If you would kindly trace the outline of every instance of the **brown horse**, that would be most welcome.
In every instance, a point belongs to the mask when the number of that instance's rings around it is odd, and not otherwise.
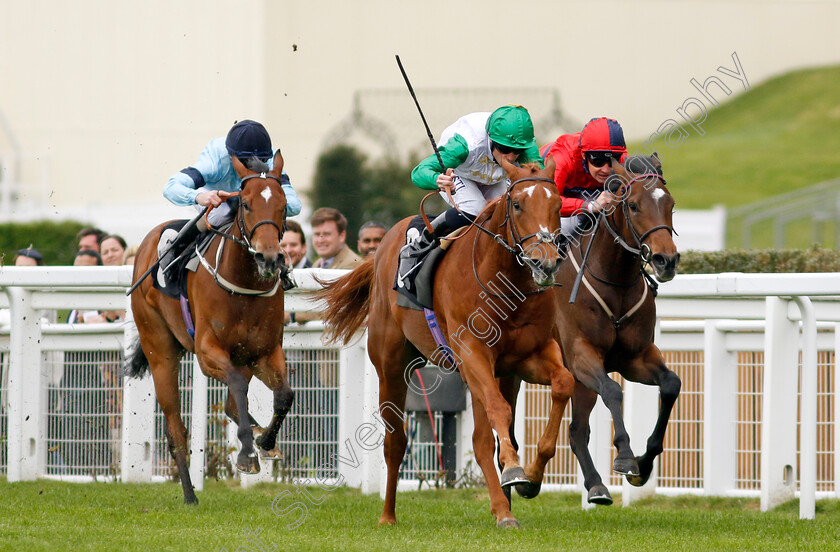
[[[546,462],[554,455],[562,414],[573,388],[573,378],[563,364],[560,349],[552,335],[557,306],[552,290],[559,259],[552,229],[559,229],[561,200],[551,179],[553,165],[542,171],[535,167],[517,167],[504,163],[512,184],[505,195],[489,204],[466,235],[452,243],[437,269],[433,294],[438,323],[472,395],[475,423],[473,442],[476,459],[487,481],[492,511],[499,527],[518,526],[502,487],[520,486],[527,495],[530,481],[541,479]],[[380,524],[396,524],[395,505],[399,470],[406,448],[402,408],[406,401],[407,383],[419,357],[439,361],[442,355],[432,336],[422,311],[399,307],[394,289],[398,252],[404,244],[408,218],[387,232],[374,258],[315,294],[326,302],[325,320],[334,338],[349,341],[368,321],[368,351],[380,379],[380,414],[390,430],[385,435],[384,452],[387,465],[387,489]],[[513,412],[500,391],[496,378],[514,374],[526,381],[551,386],[552,408],[536,461],[523,470],[510,435]],[[499,448],[500,482],[493,459],[496,443]]]
[[[653,342],[656,315],[654,297],[643,266],[649,263],[658,281],[669,281],[674,277],[680,257],[673,241],[672,215],[674,200],[666,188],[658,157],[634,158],[623,165],[613,161],[615,187],[618,203],[601,217],[577,244],[571,244],[556,278],[563,285],[555,291],[558,307],[557,312],[556,337],[561,346],[565,363],[576,377],[569,441],[582,469],[589,502],[608,505],[612,499],[595,468],[587,448],[589,437],[589,416],[599,394],[611,413],[614,425],[614,444],[618,452],[612,468],[635,486],[643,485],[650,477],[655,457],[662,452],[664,436],[671,411],[680,391],[680,378],[665,366],[662,354]],[[660,406],[658,418],[643,455],[635,458],[623,420],[621,386],[607,375],[615,371],[630,381],[660,386]],[[584,269],[583,283],[574,303],[570,303],[570,297],[584,257],[591,246]]]
[[[204,374],[228,384],[226,413],[238,426],[238,437],[242,445],[236,464],[241,472],[256,473],[260,470],[247,404],[247,393],[250,380],[254,374],[274,392],[274,415],[269,425],[256,442],[264,450],[273,449],[280,426],[294,399],[288,380],[282,342],[284,310],[283,290],[279,286],[280,271],[286,269],[280,244],[286,216],[286,199],[280,183],[283,160],[279,151],[275,154],[273,171],[258,174],[247,169],[236,157],[232,157],[235,170],[242,181],[238,210],[229,234],[215,238],[204,255],[207,265],[188,275],[187,287],[195,328],[194,340],[188,333],[178,300],[169,297],[154,288],[149,277],[132,293],[132,309],[140,340],[127,361],[128,374],[139,378],[150,366],[158,400],[166,420],[169,447],[178,467],[185,503],[197,503],[188,470],[187,451],[187,432],[180,414],[178,379],[179,360],[186,350],[195,353]],[[135,279],[157,260],[157,244],[165,224],[161,224],[148,234],[139,248],[134,269]],[[209,265],[218,259],[215,268]]]

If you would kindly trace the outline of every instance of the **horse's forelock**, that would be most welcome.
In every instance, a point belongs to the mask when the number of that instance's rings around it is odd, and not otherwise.
[[[240,160],[247,169],[253,172],[261,173],[265,173],[269,172],[269,168],[267,163],[256,157],[251,157],[244,160]]]

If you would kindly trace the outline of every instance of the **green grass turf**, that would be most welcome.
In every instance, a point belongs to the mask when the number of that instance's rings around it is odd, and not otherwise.
[[[0,550],[152,550],[227,551],[244,550],[291,550],[385,550],[391,552],[437,550],[576,550],[644,551],[717,550],[834,550],[840,541],[840,501],[818,501],[816,520],[798,520],[798,504],[794,501],[768,513],[759,512],[757,500],[689,497],[651,499],[627,508],[615,506],[582,512],[578,494],[546,493],[531,501],[515,498],[513,510],[523,526],[517,530],[497,530],[490,514],[486,491],[479,489],[447,490],[401,493],[397,501],[398,527],[379,527],[377,523],[382,504],[378,496],[363,496],[357,491],[343,488],[329,493],[315,487],[310,493],[322,503],[313,505],[287,485],[264,485],[243,489],[211,481],[199,495],[201,503],[196,507],[183,506],[180,487],[175,484],[73,484],[49,481],[0,484]],[[286,517],[277,516],[271,506],[276,498],[278,512],[298,501],[307,503],[308,511],[298,528],[287,528],[303,510],[290,511]],[[266,549],[250,542],[245,530],[258,531]]]
[[[662,136],[653,141],[653,145],[663,158],[664,173],[678,209],[706,209],[718,204],[731,208],[799,189],[840,177],[840,78],[840,65],[801,70],[785,74],[761,83],[752,82],[749,90],[709,111],[706,121],[700,125],[705,133],[701,135],[690,126],[682,126],[689,135],[678,147],[669,147]],[[769,226],[756,231],[754,247],[772,246],[772,230]],[[806,247],[812,245],[811,232],[807,229],[789,242],[789,247]],[[663,123],[668,117],[683,123],[676,110],[681,104],[663,112]],[[647,152],[643,141],[627,144],[630,152]],[[741,246],[737,236],[730,232],[727,243],[731,247]],[[715,87],[713,91],[719,100],[727,96]],[[728,85],[742,86],[731,79],[723,78]],[[749,79],[749,67],[745,71]]]

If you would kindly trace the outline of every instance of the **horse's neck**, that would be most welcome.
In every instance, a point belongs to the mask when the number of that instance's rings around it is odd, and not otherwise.
[[[219,247],[223,247],[222,255],[217,266],[217,270],[227,276],[235,277],[237,285],[246,287],[251,284],[257,283],[259,278],[256,263],[252,255],[240,244],[219,236]],[[240,240],[244,239],[239,229],[238,222],[235,220],[229,231],[230,235]]]
[[[493,281],[497,279],[497,274],[501,273],[518,291],[529,291],[535,288],[531,272],[520,264],[514,255],[507,251],[491,236],[476,229],[479,234],[476,241],[473,245],[473,255],[472,260],[481,281]],[[497,205],[493,215],[483,227],[487,230],[502,237],[508,245],[513,246],[504,214],[505,208],[501,205]]]
[[[615,282],[623,283],[634,279],[641,269],[641,260],[639,256],[631,253],[622,247],[615,239],[606,227],[603,221],[592,237],[594,241],[590,254],[587,260],[587,266],[600,277]],[[617,234],[622,235],[626,227],[626,222],[623,216],[612,216],[612,220],[604,219],[610,223]],[[582,241],[581,251],[585,252],[589,241]]]

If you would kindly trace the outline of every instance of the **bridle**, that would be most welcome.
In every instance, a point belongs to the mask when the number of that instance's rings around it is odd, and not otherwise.
[[[655,226],[640,234],[631,221],[628,204],[627,201],[622,200],[621,204],[626,224],[633,236],[637,247],[631,246],[613,227],[610,223],[608,216],[602,213],[601,218],[605,226],[614,239],[613,241],[632,254],[639,256],[644,264],[650,263],[651,258],[651,251],[649,246],[643,242],[653,233],[659,230],[667,230],[672,237],[675,233],[673,227],[666,224]],[[665,180],[661,175],[654,173],[645,173],[636,176],[629,181],[625,186],[629,189],[633,182],[652,177],[659,179],[665,185]]]
[[[553,232],[549,232],[541,230],[531,234],[521,236],[511,216],[513,201],[511,194],[516,185],[522,182],[543,182],[555,185],[552,179],[541,177],[527,177],[514,181],[508,188],[505,195],[505,219],[499,224],[499,228],[506,227],[513,245],[509,244],[503,235],[495,233],[483,226],[489,221],[489,217],[481,222],[471,221],[471,225],[489,236],[509,253],[514,256],[519,266],[526,266],[533,270],[543,270],[527,254],[523,246],[525,242],[533,238],[538,239],[537,243],[548,243],[555,247],[557,238],[560,232],[560,227]],[[499,295],[487,289],[478,276],[475,258],[475,252],[478,239],[477,232],[473,242],[472,257],[473,272],[477,283],[489,295],[499,298],[510,298],[514,296]],[[524,295],[531,295],[544,292],[553,286],[548,286],[527,292],[520,292]],[[476,219],[480,218],[482,214],[488,211],[488,206]]]
[[[256,229],[263,225],[270,225],[278,229],[279,239],[282,240],[285,230],[285,215],[282,229],[272,218],[259,221],[248,231],[242,212],[242,201],[238,204],[235,219],[241,237],[234,236],[223,230],[219,230],[212,227],[206,217],[212,208],[208,209],[205,218],[208,231],[221,237],[230,240],[245,248],[252,256],[258,254],[251,244]],[[274,285],[269,290],[253,290],[240,287],[226,280],[218,273],[218,269],[224,245],[224,239],[217,248],[216,259],[216,266],[212,267],[198,250],[196,245],[196,253],[202,265],[209,271],[218,285],[230,293],[238,295],[271,297],[276,293],[282,281],[282,274],[278,272]],[[239,192],[232,193],[230,197],[235,197],[239,196],[247,181],[257,178],[264,180],[271,179],[282,185],[281,180],[274,175],[263,172],[263,173],[249,175],[242,178]],[[280,271],[286,269],[282,265]]]
[[[209,230],[244,247],[253,255],[257,253],[250,244],[256,229],[263,225],[267,224],[273,226],[277,229],[279,235],[279,239],[282,240],[285,230],[285,216],[282,229],[273,219],[266,219],[258,222],[248,231],[242,212],[242,204],[240,200],[237,210],[237,214],[235,219],[241,235],[241,239],[226,233],[220,232],[212,228],[208,222],[207,226]],[[240,190],[243,189],[247,181],[258,178],[263,180],[272,179],[282,186],[281,180],[274,175],[263,172],[262,173],[249,175],[242,178],[241,183]],[[231,197],[239,196],[240,192],[235,192]]]

